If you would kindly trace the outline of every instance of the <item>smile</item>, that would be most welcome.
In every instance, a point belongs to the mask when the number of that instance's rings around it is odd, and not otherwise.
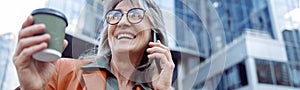
[[[136,37],[134,35],[130,34],[120,34],[115,37],[119,40],[122,39],[134,39]]]

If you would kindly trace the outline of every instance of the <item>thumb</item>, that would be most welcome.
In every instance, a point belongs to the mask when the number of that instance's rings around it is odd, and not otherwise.
[[[65,39],[64,38],[63,50],[64,51],[68,45],[68,41]]]
[[[157,43],[161,43],[161,41],[159,40],[157,40]]]

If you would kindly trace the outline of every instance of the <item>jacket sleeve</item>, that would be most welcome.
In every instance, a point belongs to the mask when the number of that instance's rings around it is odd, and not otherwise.
[[[55,70],[47,85],[46,88],[46,90],[57,90],[57,82],[58,74],[60,66],[60,61],[62,60],[58,60],[56,63],[55,68]]]
[[[83,87],[81,82],[82,78],[81,79],[82,73],[81,66],[90,63],[89,61],[78,60],[74,59],[66,58],[65,58],[58,60],[56,63],[55,70],[53,74],[46,87],[46,90],[82,90]]]

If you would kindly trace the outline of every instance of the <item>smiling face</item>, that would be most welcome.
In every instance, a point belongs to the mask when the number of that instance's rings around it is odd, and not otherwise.
[[[141,22],[134,24],[130,23],[127,18],[127,12],[133,8],[138,8],[140,7],[137,2],[131,2],[128,0],[123,0],[113,9],[120,10],[121,10],[123,14],[124,14],[119,22],[120,23],[118,23],[114,25],[109,25],[108,30],[108,39],[109,45],[113,54],[124,54],[128,53],[128,55],[132,54],[143,55],[142,53],[144,52],[148,45],[148,43],[151,39],[151,24],[146,14],[145,16]]]

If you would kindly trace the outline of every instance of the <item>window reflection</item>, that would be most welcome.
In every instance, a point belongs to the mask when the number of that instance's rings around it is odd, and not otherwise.
[[[268,61],[262,60],[258,60],[258,59],[255,61],[256,65],[256,69],[258,78],[258,82],[261,83],[273,84],[271,71],[270,63]]]

